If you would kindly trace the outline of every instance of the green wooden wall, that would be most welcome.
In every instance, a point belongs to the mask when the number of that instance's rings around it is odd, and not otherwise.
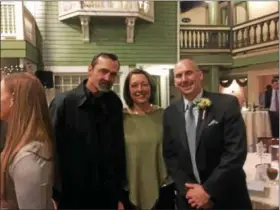
[[[1,58],[17,58],[15,59],[21,58],[25,58],[31,61],[36,64],[38,64],[39,53],[38,49],[28,42],[23,40],[2,40],[0,41],[1,51]]]
[[[79,20],[75,19],[63,23],[58,20],[58,3],[54,1],[45,1],[45,7],[39,8],[36,12],[36,20],[43,39],[43,53],[44,65],[66,66],[87,65],[95,54],[102,52],[109,52],[116,53],[119,57],[122,65],[129,65],[137,63],[175,63],[177,60],[177,1],[155,2],[155,24],[140,21],[136,21],[135,32],[135,43],[130,44],[126,43],[126,27],[124,22],[124,18],[92,18],[91,27],[91,43],[83,43]]]

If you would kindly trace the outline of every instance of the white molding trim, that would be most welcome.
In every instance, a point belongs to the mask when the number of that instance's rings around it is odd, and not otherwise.
[[[87,73],[88,71],[88,66],[45,66],[45,71],[51,71],[55,74],[74,73]],[[129,66],[120,66],[120,72],[121,74],[124,70],[129,69]]]
[[[87,15],[83,16],[79,16],[80,19],[80,23],[82,31],[83,39],[84,43],[89,43],[90,41],[90,25],[91,17]]]
[[[138,63],[140,64],[136,64],[136,68],[138,68],[142,67],[143,69],[144,70],[153,71],[152,69],[158,68],[156,69],[166,70],[173,69],[175,66],[175,64],[150,64]],[[154,70],[153,75],[162,75],[165,73],[161,72],[155,71]]]
[[[45,66],[45,70],[47,71],[51,71],[56,74],[57,73],[87,73],[88,69],[88,66]]]
[[[134,41],[134,35],[135,29],[136,17],[127,17],[125,18],[126,30],[126,42],[129,43],[133,43]]]
[[[127,107],[127,106],[123,97],[124,82],[126,78],[129,73],[129,66],[121,66],[120,69],[120,78],[119,78],[120,92],[119,94],[121,101],[122,99],[123,107]]]

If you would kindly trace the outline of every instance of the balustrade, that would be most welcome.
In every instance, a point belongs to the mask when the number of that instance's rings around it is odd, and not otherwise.
[[[1,1],[1,40],[25,40],[36,46],[36,23],[34,18],[30,12],[28,10],[23,4],[22,2],[12,1],[14,2],[5,1]]]
[[[258,48],[270,45],[278,44],[279,40],[278,32],[279,14],[277,13],[273,13],[275,14],[272,14],[255,19],[242,24],[237,25],[232,28],[233,38],[233,52],[238,52],[242,50],[242,48],[248,48],[252,49],[254,48]]]
[[[231,53],[236,53],[274,45],[278,45],[279,41],[278,29],[279,19],[279,13],[274,13],[272,14],[248,21],[246,23],[238,24],[231,28],[230,27],[218,26],[205,25],[201,26],[187,25],[181,25],[180,30],[180,45],[181,51],[189,52],[194,51],[202,50],[207,51],[218,52],[222,52],[227,50],[233,52]]]
[[[182,26],[180,30],[180,48],[183,49],[199,50],[202,49],[213,49],[211,50],[219,49],[223,50],[225,49],[229,49],[230,32],[230,28],[228,27],[218,27],[206,26],[200,27],[190,26],[192,27],[186,26]]]
[[[235,53],[279,44],[278,26],[279,22],[279,13],[274,13],[231,27],[206,25],[202,26],[188,25],[181,25],[179,37],[181,51],[196,51],[203,50],[215,52],[222,52],[229,51]],[[59,16],[61,20],[76,16],[81,16],[81,21],[90,16],[112,16],[137,17],[137,15],[142,18],[153,22],[154,18],[154,8],[153,1],[105,1],[59,1]],[[34,18],[22,2],[12,1],[1,1],[1,40],[7,39],[22,40],[26,40],[36,46],[36,23]],[[134,29],[134,19],[127,19],[127,26],[128,40],[132,40],[134,34],[130,35]],[[133,26],[133,30],[130,28]]]

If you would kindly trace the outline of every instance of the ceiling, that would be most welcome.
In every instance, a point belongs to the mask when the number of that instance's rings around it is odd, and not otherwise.
[[[191,9],[196,6],[200,5],[203,1],[181,1],[180,3],[181,13],[185,12]]]

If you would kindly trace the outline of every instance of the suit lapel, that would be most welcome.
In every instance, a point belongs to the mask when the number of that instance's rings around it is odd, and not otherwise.
[[[213,117],[213,113],[211,111],[211,106],[207,108],[206,107],[204,119],[202,119],[204,110],[199,109],[199,114],[198,119],[196,131],[196,149],[197,149],[201,140],[201,135],[203,131],[207,126]],[[202,97],[212,99],[210,98],[209,97],[209,93],[206,91],[204,91]]]
[[[178,124],[180,127],[180,140],[185,149],[189,149],[187,141],[188,142],[186,131],[185,111],[185,107],[184,100],[182,99],[177,102],[176,106],[178,110]],[[199,114],[198,119],[196,130],[196,147],[197,149],[201,140],[201,135],[203,131],[207,126],[209,123],[213,118],[213,116],[212,105],[206,109],[205,118],[203,119],[202,120],[203,110],[199,110]],[[203,91],[203,96],[201,97],[209,98],[212,102],[212,100],[209,93],[207,91]]]
[[[178,115],[178,124],[180,127],[180,140],[182,144],[185,149],[189,149],[187,142],[186,126],[185,115],[185,105],[183,99],[179,101],[178,101],[176,105],[179,112],[178,113],[179,117]]]

